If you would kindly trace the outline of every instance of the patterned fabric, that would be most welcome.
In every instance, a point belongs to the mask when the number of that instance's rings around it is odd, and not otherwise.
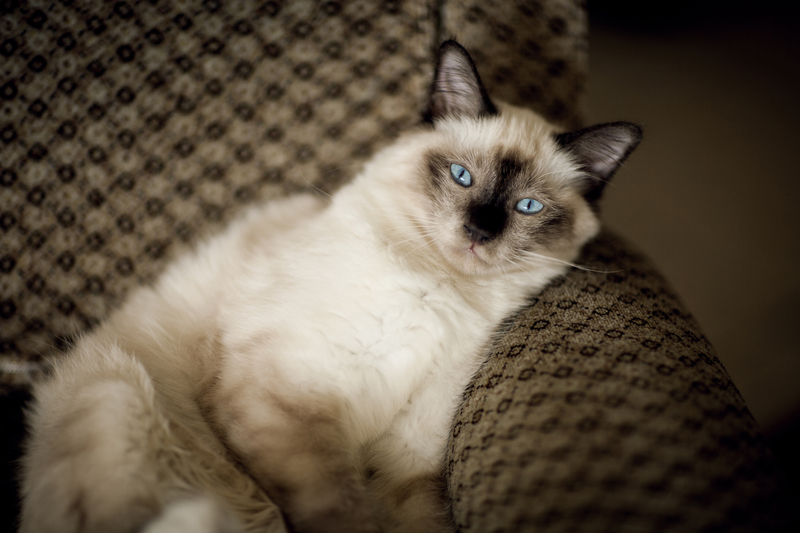
[[[788,519],[786,493],[773,458],[743,400],[697,325],[654,267],[608,231],[588,246],[578,263],[592,270],[574,270],[544,291],[531,306],[514,317],[492,347],[489,361],[472,381],[456,419],[447,456],[448,481],[456,518],[462,532],[524,531],[783,531]]]
[[[441,9],[441,34],[443,38],[454,37],[469,50],[490,96],[512,104],[531,108],[554,122],[572,130],[583,126],[583,118],[587,65],[587,21],[583,2],[572,0],[527,1],[485,0],[470,2],[445,0]]]
[[[165,0],[0,2],[0,391],[26,387],[44,354],[61,352],[78,333],[93,328],[134,287],[152,280],[170,259],[197,239],[216,231],[246,205],[302,190],[333,191],[376,150],[418,120],[428,89],[436,46],[442,38],[456,36],[472,53],[492,96],[529,106],[570,128],[580,125],[586,69],[586,15],[581,0],[455,2],[446,0],[276,1]],[[744,403],[697,326],[652,267],[614,235],[605,234],[587,250],[581,262],[596,271],[573,270],[512,321],[494,345],[489,361],[472,383],[457,418],[447,456],[448,483],[461,531],[681,530],[767,530],[784,519],[773,462]]]
[[[214,231],[246,204],[305,189],[331,190],[356,171],[373,150],[387,143],[401,130],[418,121],[432,70],[435,19],[428,1],[287,2],[153,1],[103,3],[77,1],[4,3],[0,44],[2,59],[0,134],[0,366],[3,384],[27,383],[29,366],[47,352],[65,348],[75,334],[95,326],[135,286],[152,279],[185,244]]]

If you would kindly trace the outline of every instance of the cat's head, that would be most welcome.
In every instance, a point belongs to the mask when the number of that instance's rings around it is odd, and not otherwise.
[[[557,261],[572,261],[584,243],[596,234],[599,228],[596,205],[607,182],[640,141],[641,129],[632,123],[620,122],[599,125],[573,132],[562,132],[531,111],[490,100],[468,52],[454,41],[446,41],[441,47],[425,118],[434,128],[425,138],[425,144],[416,173],[416,181],[427,201],[426,232],[447,262],[466,275],[527,269],[544,261],[539,255]]]

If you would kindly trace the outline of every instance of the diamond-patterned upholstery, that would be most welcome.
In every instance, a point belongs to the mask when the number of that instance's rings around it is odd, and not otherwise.
[[[420,120],[439,40],[457,37],[472,53],[492,96],[529,107],[570,129],[581,125],[587,64],[587,23],[584,3],[578,0],[484,0],[284,1],[156,0],[35,2],[10,0],[0,3],[0,379],[9,453],[18,454],[18,412],[31,379],[42,373],[44,355],[58,356],[80,334],[100,322],[132,289],[155,278],[169,260],[214,231],[248,205],[300,191],[332,191],[352,176],[369,155]],[[744,402],[697,325],[653,265],[616,235],[606,232],[588,246],[580,262],[587,270],[573,269],[499,331],[485,365],[469,387],[455,421],[445,463],[455,519],[461,531],[779,531],[793,519],[775,462]]]

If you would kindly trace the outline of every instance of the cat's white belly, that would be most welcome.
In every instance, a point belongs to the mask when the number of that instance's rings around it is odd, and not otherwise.
[[[374,257],[366,264],[351,264],[343,257],[348,252],[339,247],[328,259],[315,264],[318,274],[310,277],[301,272],[304,283],[295,282],[290,268],[278,273],[283,285],[265,288],[264,293],[248,295],[249,300],[263,303],[262,309],[251,308],[244,317],[237,304],[235,313],[223,314],[224,347],[231,351],[230,358],[248,360],[249,372],[258,373],[265,388],[278,387],[282,394],[336,399],[344,406],[352,435],[359,441],[370,440],[386,431],[415,395],[425,394],[430,409],[444,408],[449,422],[450,406],[475,368],[482,344],[490,332],[491,322],[466,303],[452,284],[402,272],[383,257]],[[433,398],[423,390],[442,380],[449,384]],[[234,325],[248,323],[246,330]],[[258,323],[255,334],[251,327],[254,322]]]

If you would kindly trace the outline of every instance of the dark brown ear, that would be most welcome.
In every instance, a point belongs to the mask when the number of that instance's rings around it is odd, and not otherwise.
[[[437,64],[427,109],[424,115],[424,121],[431,122],[446,116],[461,117],[476,117],[497,114],[497,109],[489,98],[474,64],[467,51],[455,41],[449,39],[440,46]]]
[[[584,197],[591,202],[598,200],[601,196],[605,186],[619,167],[636,147],[642,139],[642,130],[640,126],[627,122],[615,122],[597,125],[573,132],[555,134],[555,142],[564,150],[568,152],[576,159],[585,175],[581,186],[583,190]]]

